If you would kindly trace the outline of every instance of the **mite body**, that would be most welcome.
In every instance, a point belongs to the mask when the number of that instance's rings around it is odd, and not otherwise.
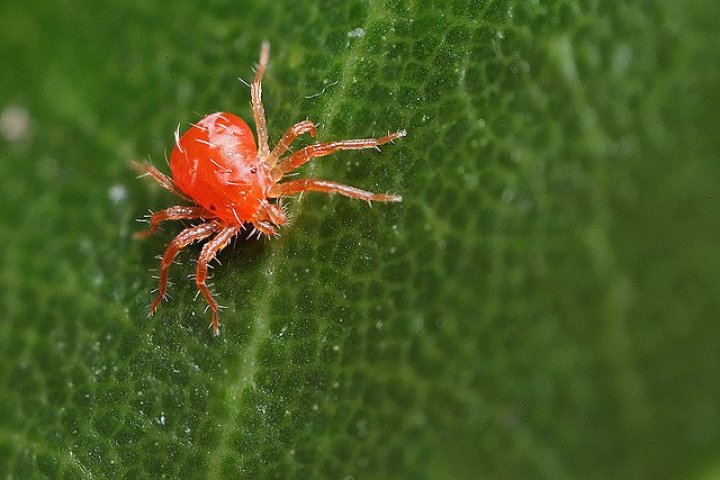
[[[331,181],[312,179],[283,180],[285,176],[313,158],[325,156],[337,151],[374,148],[406,135],[404,130],[378,138],[345,140],[311,145],[286,155],[290,146],[297,137],[306,133],[315,137],[315,125],[309,120],[302,121],[289,128],[275,146],[270,150],[264,110],[261,98],[261,83],[269,60],[269,43],[263,42],[258,68],[251,86],[252,111],[257,132],[257,145],[252,131],[242,119],[230,113],[220,112],[206,116],[181,135],[178,128],[175,134],[175,144],[170,157],[171,178],[149,164],[136,164],[137,169],[191,204],[186,206],[174,206],[150,215],[148,229],[137,234],[141,238],[156,233],[159,223],[170,220],[195,220],[199,222],[185,229],[170,242],[161,259],[157,295],[150,306],[148,316],[152,316],[167,293],[168,269],[179,252],[192,243],[207,240],[198,259],[195,280],[211,311],[211,329],[215,335],[219,335],[218,305],[206,284],[208,264],[244,227],[250,226],[253,233],[273,236],[287,220],[279,199],[306,191],[333,193],[367,201],[400,202],[401,196],[373,193]]]

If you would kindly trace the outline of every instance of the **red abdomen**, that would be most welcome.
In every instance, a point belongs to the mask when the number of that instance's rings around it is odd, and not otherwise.
[[[267,168],[258,161],[255,143],[252,131],[242,119],[230,113],[219,112],[207,116],[192,126],[177,140],[170,157],[170,166],[173,180],[178,187],[198,204],[211,211],[228,224],[236,224],[249,221],[254,218],[262,202],[266,199],[267,187],[271,182]]]

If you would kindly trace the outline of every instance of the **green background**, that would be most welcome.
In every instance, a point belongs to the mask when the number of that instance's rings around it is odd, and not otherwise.
[[[720,473],[720,244],[718,211],[720,171],[720,3],[713,1],[358,1],[189,2],[5,0],[0,6],[0,113],[27,112],[31,121],[24,138],[0,137],[0,478],[331,478],[338,479],[577,478],[712,478]],[[150,320],[145,319],[157,256],[180,226],[169,224],[159,236],[144,242],[132,240],[139,216],[178,202],[168,193],[134,177],[128,162],[149,157],[162,168],[176,128],[219,109],[250,118],[249,91],[236,77],[250,78],[262,39],[272,42],[271,65],[263,88],[272,140],[297,120],[309,118],[320,124],[319,140],[371,136],[406,127],[409,136],[376,152],[345,152],[314,161],[301,174],[404,195],[403,204],[376,205],[313,193],[288,202],[292,221],[276,240],[240,241],[222,253],[213,278],[223,311],[223,336],[214,340],[206,328],[209,318],[190,278],[197,245],[173,269],[172,299]]]

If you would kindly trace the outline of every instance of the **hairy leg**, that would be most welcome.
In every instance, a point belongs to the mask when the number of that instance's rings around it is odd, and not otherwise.
[[[252,109],[258,140],[258,155],[261,160],[269,156],[268,133],[264,109],[261,98],[262,92],[261,82],[269,61],[269,52],[270,46],[268,42],[263,41],[261,48],[258,66],[255,77],[251,85],[251,93]]]
[[[178,196],[186,200],[190,200],[185,194],[176,187],[172,179],[160,171],[152,165],[138,162],[132,162],[131,167],[142,176],[149,176],[164,188]]]
[[[397,195],[385,194],[379,194],[361,190],[354,187],[349,186],[330,181],[309,179],[301,179],[278,184],[271,188],[269,196],[273,198],[289,195],[306,191],[316,191],[328,193],[337,193],[348,197],[367,201],[394,202],[400,202],[403,198]]]
[[[215,256],[221,250],[226,247],[229,242],[239,231],[241,227],[229,227],[225,228],[221,228],[217,235],[207,242],[204,246],[198,260],[196,274],[196,283],[197,287],[203,295],[211,310],[212,314],[211,327],[215,336],[219,335],[218,305],[206,284],[208,264]]]
[[[148,316],[152,316],[167,293],[167,287],[168,271],[175,258],[180,251],[195,241],[199,241],[209,236],[220,228],[219,224],[213,222],[209,222],[196,226],[187,228],[175,237],[168,246],[164,253],[160,264],[159,275],[159,283],[158,292],[149,309]]]
[[[155,213],[150,217],[150,227],[147,229],[136,233],[135,238],[145,238],[153,234],[157,231],[158,225],[162,222],[170,220],[205,218],[211,218],[215,216],[214,214],[208,211],[204,207],[180,206],[174,206]]]
[[[355,139],[324,143],[308,146],[294,153],[273,168],[272,172],[273,178],[277,181],[285,174],[297,168],[310,160],[311,158],[325,156],[339,150],[356,150],[374,148],[406,135],[405,130],[399,131],[379,138],[361,139]]]
[[[280,140],[275,146],[266,160],[266,164],[270,167],[274,167],[280,157],[287,151],[294,140],[300,135],[308,132],[312,138],[316,135],[316,129],[314,123],[308,120],[305,120],[297,123],[288,129],[284,134]]]

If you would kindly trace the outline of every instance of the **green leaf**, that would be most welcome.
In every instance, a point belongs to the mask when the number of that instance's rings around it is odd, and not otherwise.
[[[720,43],[718,2],[501,1],[119,2],[33,0],[0,4],[0,245],[0,478],[542,478],[707,477],[717,472],[720,449],[719,251]],[[172,297],[152,319],[145,319],[157,256],[180,226],[170,225],[151,241],[134,241],[135,218],[178,202],[169,194],[133,177],[128,162],[149,156],[158,167],[173,143],[172,130],[213,111],[231,111],[250,119],[249,92],[236,77],[250,78],[262,39],[272,42],[271,64],[263,91],[273,141],[294,122],[308,117],[320,124],[319,140],[371,136],[406,127],[409,136],[376,152],[345,152],[313,162],[300,174],[403,195],[402,204],[374,205],[315,193],[289,202],[292,221],[278,240],[241,240],[222,253],[212,281],[223,310],[223,335],[215,340],[206,328],[209,318],[190,278],[199,248],[191,248],[172,269]]]

